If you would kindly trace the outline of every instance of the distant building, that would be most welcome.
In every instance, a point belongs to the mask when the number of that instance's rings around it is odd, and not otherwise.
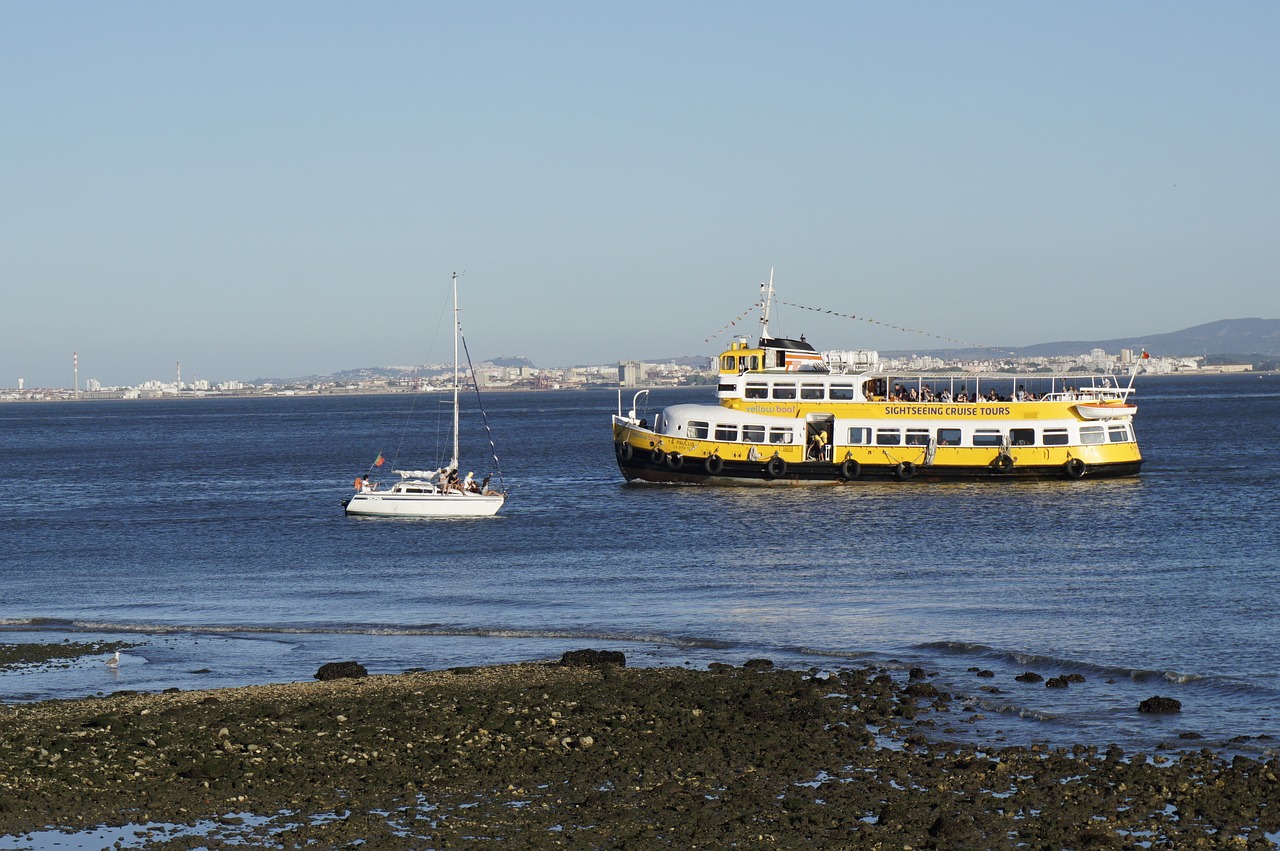
[[[621,386],[630,388],[639,386],[647,379],[646,365],[639,361],[619,361],[618,370],[618,377]]]

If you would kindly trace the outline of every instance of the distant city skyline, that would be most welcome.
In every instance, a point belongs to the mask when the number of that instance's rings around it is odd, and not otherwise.
[[[104,382],[94,376],[80,376],[78,359],[73,352],[73,383],[66,385],[32,385],[21,379],[14,386],[0,382],[0,391],[48,389],[96,391],[110,389],[174,390],[178,388],[201,390],[239,390],[255,384],[331,383],[345,375],[364,375],[361,384],[372,374],[400,371],[402,380],[452,372],[452,361],[350,366],[328,373],[309,372],[291,376],[257,376],[220,379],[189,375],[185,380],[178,362],[170,379],[150,378],[140,382]],[[1197,368],[1206,351],[1201,342],[1210,339],[1219,346],[1207,354],[1228,353],[1237,357],[1260,356],[1263,364],[1273,362],[1280,354],[1275,345],[1260,347],[1254,344],[1274,340],[1280,320],[1241,319],[1217,320],[1184,329],[1150,335],[1149,342],[1167,344],[1169,348],[1145,362],[1148,372],[1169,372],[1181,368]],[[1101,353],[1129,364],[1137,352],[1146,352],[1148,346],[1140,341],[1111,341],[1056,341],[1074,346],[1059,346],[1053,341],[1037,342],[1014,350],[995,347],[986,355],[961,348],[930,346],[880,352],[882,359],[915,370],[940,368],[941,363],[925,366],[924,362],[937,360],[939,352],[948,351],[948,361],[971,364],[980,360],[1053,361],[1087,360]],[[525,368],[543,374],[574,373],[593,377],[632,364],[655,365],[704,359],[708,370],[714,371],[717,351],[695,355],[659,355],[591,364],[580,361],[570,364],[537,364],[519,356],[501,355],[474,359],[478,375],[499,363],[507,378]],[[835,350],[841,347],[819,345],[819,351]],[[1067,348],[1077,349],[1077,354],[1067,354]],[[522,367],[509,362],[524,360]],[[744,329],[737,335],[750,337]]]
[[[0,264],[6,332],[0,344],[0,386],[70,387],[72,351],[80,353],[80,376],[110,385],[169,379],[180,360],[185,374],[217,382],[446,359],[449,274],[462,271],[462,317],[474,359],[522,354],[539,364],[601,363],[718,350],[724,325],[747,312],[746,334],[758,329],[751,307],[772,267],[780,299],[815,310],[778,306],[773,330],[835,347],[925,348],[917,330],[980,345],[1020,346],[1041,340],[1134,338],[1223,318],[1280,316],[1280,162],[1274,153],[1280,118],[1267,106],[1280,69],[1278,4],[879,4],[653,3],[642,6],[586,4],[274,3],[167,4],[150,0],[116,7],[74,2],[6,6],[0,84],[6,115],[6,156],[0,163]]]

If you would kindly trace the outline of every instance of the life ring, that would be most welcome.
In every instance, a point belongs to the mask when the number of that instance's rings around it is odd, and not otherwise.
[[[672,452],[667,455],[665,461],[668,468],[673,471],[679,470],[684,465],[684,457],[678,452]]]
[[[650,453],[650,461],[654,464],[661,464],[665,460],[666,454],[663,450],[655,446]]]
[[[1011,456],[1006,453],[1002,452],[992,461],[992,465],[998,472],[1008,472],[1014,466],[1014,462]]]
[[[723,470],[723,461],[717,454],[712,454],[705,459],[703,464],[705,472],[709,475],[717,475]]]
[[[787,469],[787,463],[780,457],[775,455],[766,463],[765,471],[769,478],[774,479],[779,478],[785,474]]]
[[[848,458],[839,465],[839,471],[840,477],[846,480],[856,479],[860,474],[860,463],[852,458]]]
[[[905,481],[911,479],[916,474],[916,466],[913,462],[907,461],[902,461],[897,464],[894,473],[896,479],[900,481]]]
[[[1067,476],[1073,479],[1079,479],[1083,477],[1086,471],[1086,464],[1081,458],[1070,458],[1064,465],[1064,469]]]
[[[634,451],[632,445],[626,441],[616,444],[616,453],[619,459],[624,462],[628,462],[632,459]]]

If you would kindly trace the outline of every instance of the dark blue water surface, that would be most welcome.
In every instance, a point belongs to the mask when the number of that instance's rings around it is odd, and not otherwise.
[[[1120,481],[857,484],[841,488],[769,489],[624,485],[614,463],[608,417],[618,404],[614,390],[489,394],[484,399],[512,497],[498,518],[460,521],[405,521],[346,518],[339,503],[379,451],[391,461],[374,476],[389,481],[392,466],[433,467],[441,456],[449,406],[441,395],[0,404],[0,475],[6,483],[0,522],[0,641],[111,640],[137,641],[116,673],[92,658],[66,668],[0,672],[0,701],[308,679],[322,662],[355,659],[373,673],[546,658],[583,646],[623,650],[631,664],[700,665],[766,656],[781,664],[828,669],[863,662],[936,672],[935,683],[962,698],[938,729],[980,741],[1114,742],[1141,750],[1195,732],[1207,743],[1266,753],[1280,738],[1280,594],[1277,590],[1280,377],[1139,378],[1137,431],[1147,462],[1141,477]],[[464,413],[463,471],[492,472],[483,425],[473,404]],[[1183,702],[1181,715],[1151,718],[1135,711],[1140,700],[1158,693]],[[1086,677],[1065,691],[1013,680],[1025,670]],[[712,398],[711,390],[654,391],[652,405]]]

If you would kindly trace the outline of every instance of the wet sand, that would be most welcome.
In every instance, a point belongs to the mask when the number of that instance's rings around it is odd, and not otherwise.
[[[763,663],[705,671],[616,667],[587,665],[530,664],[164,694],[131,694],[0,707],[0,834],[20,834],[48,827],[82,830],[103,824],[191,824],[209,818],[197,837],[158,833],[149,848],[215,847],[235,837],[256,847],[338,847],[363,839],[365,848],[452,848],[497,841],[514,848],[786,847],[859,848],[1273,848],[1266,834],[1280,831],[1280,764],[1201,751],[1151,757],[1112,749],[977,748],[946,743],[933,731],[960,720],[948,697],[920,679],[901,682],[876,669],[851,669],[829,676],[774,669]]]

